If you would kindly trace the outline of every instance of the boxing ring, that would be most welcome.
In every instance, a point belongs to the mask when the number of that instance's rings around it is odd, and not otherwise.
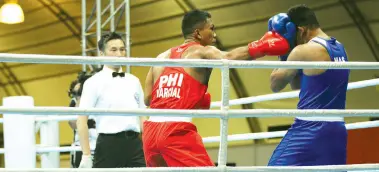
[[[4,124],[6,125],[10,118],[18,122],[20,119],[19,113],[23,115],[27,127],[20,127],[17,132],[25,132],[33,135],[35,126],[29,124],[34,124],[35,121],[47,120],[47,123],[52,122],[68,120],[75,115],[120,115],[155,116],[172,116],[206,118],[220,118],[220,136],[204,138],[204,142],[220,142],[219,146],[218,167],[200,168],[141,168],[119,169],[108,169],[105,171],[358,171],[379,170],[379,164],[364,164],[354,165],[332,166],[294,167],[226,167],[227,157],[227,142],[232,141],[279,137],[283,136],[286,131],[274,132],[228,135],[228,119],[233,118],[258,117],[300,117],[323,116],[353,117],[362,116],[379,116],[379,110],[372,109],[360,110],[319,110],[260,109],[238,110],[230,110],[228,106],[240,104],[297,97],[298,92],[287,92],[233,100],[229,100],[229,68],[271,68],[336,69],[379,69],[379,63],[367,62],[298,62],[252,61],[214,60],[191,60],[187,59],[169,60],[150,58],[129,58],[97,57],[89,58],[78,56],[31,55],[11,54],[0,54],[0,62],[7,62],[39,63],[50,64],[99,64],[120,65],[143,66],[210,67],[221,69],[222,81],[221,85],[222,95],[221,101],[212,103],[212,107],[220,107],[220,110],[174,110],[152,109],[105,109],[93,108],[87,109],[68,107],[39,107],[21,106],[19,105],[11,107],[4,106],[0,107],[0,113],[4,113]],[[67,147],[48,147],[45,145],[38,147],[25,142],[20,143],[31,150],[24,150],[23,155],[31,158],[37,154],[48,154],[52,152],[63,152],[75,150],[79,148]],[[348,84],[350,89],[355,89],[378,85],[379,79],[363,81]],[[379,126],[379,121],[365,122],[351,124],[347,124],[347,128],[351,129],[375,127]],[[99,171],[99,169],[61,169],[51,168],[33,169],[32,168],[25,171]],[[20,151],[11,148],[5,147],[3,152],[10,157],[19,157]],[[5,137],[3,141],[21,145],[17,141],[16,137]],[[13,131],[4,126],[4,135],[9,135]],[[56,117],[42,117],[42,115],[55,115]]]
[[[5,154],[5,169],[0,169],[1,172],[10,171],[50,172],[91,171],[123,172],[182,171],[202,171],[206,172],[217,171],[249,172],[254,171],[368,171],[379,170],[379,164],[364,164],[329,166],[290,167],[266,167],[262,166],[248,167],[226,167],[227,157],[227,142],[234,141],[282,137],[287,131],[238,134],[228,136],[228,119],[233,118],[258,117],[305,117],[326,115],[343,117],[364,116],[379,116],[379,110],[304,110],[268,109],[230,110],[229,106],[298,97],[299,91],[286,92],[229,100],[229,68],[296,68],[329,69],[379,69],[379,63],[367,62],[287,62],[253,61],[207,60],[170,60],[151,58],[140,58],[87,57],[87,52],[92,50],[87,48],[87,36],[96,36],[98,41],[102,35],[101,31],[107,23],[110,23],[110,31],[116,31],[114,15],[124,9],[125,15],[126,56],[130,57],[130,7],[129,0],[125,0],[115,9],[115,0],[110,0],[108,6],[102,11],[101,6],[101,0],[96,0],[91,16],[96,12],[96,21],[91,23],[86,17],[86,0],[82,0],[82,56],[71,56],[20,54],[0,54],[0,62],[34,63],[49,64],[74,64],[83,65],[82,70],[86,71],[86,65],[99,65],[103,64],[114,65],[127,65],[127,72],[131,72],[129,66],[154,66],[209,67],[221,69],[222,80],[221,87],[222,96],[221,101],[212,102],[212,107],[221,109],[215,110],[192,110],[124,109],[120,110],[91,108],[87,109],[68,107],[34,107],[33,97],[10,97],[4,98],[3,104],[0,108],[0,113],[4,114],[0,122],[4,124],[4,148],[0,148],[0,154]],[[75,169],[59,168],[60,157],[58,153],[80,150],[80,147],[69,146],[65,147],[59,147],[59,121],[75,120],[77,115],[125,115],[125,114],[141,116],[174,116],[204,118],[220,118],[220,136],[203,138],[204,143],[219,143],[218,167],[162,168],[101,169]],[[348,90],[356,89],[379,85],[379,79],[373,79],[348,84]],[[345,125],[349,129],[379,127],[379,121],[353,123]],[[100,18],[109,8],[111,16],[102,23]],[[41,168],[36,169],[36,158],[37,154],[41,155]],[[35,144],[35,133],[40,130],[40,145]],[[96,33],[90,33],[86,32],[96,24]],[[22,133],[22,137],[16,137]]]

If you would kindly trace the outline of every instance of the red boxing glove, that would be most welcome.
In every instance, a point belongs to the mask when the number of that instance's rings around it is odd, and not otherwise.
[[[286,54],[289,50],[290,46],[286,39],[279,34],[275,32],[269,31],[259,40],[248,44],[248,50],[249,54],[252,58],[254,60],[258,58],[262,57],[266,55],[278,56]]]
[[[206,92],[203,97],[198,103],[198,109],[210,109],[211,101],[211,95],[207,92]]]

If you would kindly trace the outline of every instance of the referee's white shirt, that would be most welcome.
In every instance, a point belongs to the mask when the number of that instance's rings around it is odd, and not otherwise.
[[[79,106],[81,108],[94,108],[129,109],[145,108],[143,90],[139,79],[133,75],[126,73],[124,78],[119,76],[115,77],[112,76],[113,70],[105,66],[104,66],[102,70],[91,77],[84,83],[83,89]],[[109,115],[99,116],[94,116],[96,124],[96,129],[98,133],[110,134],[130,130],[137,132],[141,131],[139,116],[107,116]]]

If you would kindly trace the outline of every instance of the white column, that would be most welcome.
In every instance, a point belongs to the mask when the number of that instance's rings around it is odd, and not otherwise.
[[[54,121],[50,120],[48,121],[42,122],[40,129],[40,145],[44,147],[46,146],[49,147],[58,147],[60,146],[59,141],[59,125],[58,121]],[[41,167],[44,168],[59,168],[60,166],[60,153],[58,152],[50,152],[46,153],[41,153]],[[48,116],[51,117],[55,117],[53,116]]]
[[[11,114],[3,114],[4,123],[3,124],[4,137],[5,163],[5,168],[36,168],[36,159],[35,128],[34,130],[35,123],[33,115]],[[13,97],[7,97],[3,98],[3,107],[20,108],[29,108],[34,106],[34,102],[33,97],[27,96],[17,96]]]

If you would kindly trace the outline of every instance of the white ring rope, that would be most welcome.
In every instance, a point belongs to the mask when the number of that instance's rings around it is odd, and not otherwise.
[[[104,168],[100,169],[98,168],[84,169],[62,168],[53,168],[39,169],[35,168],[31,169],[0,169],[0,172],[226,172],[224,171],[233,172],[253,172],[257,171],[262,172],[278,172],[276,171],[285,172],[313,172],[348,171],[374,171],[379,170],[379,164],[354,164],[350,165],[338,165],[316,166],[283,166],[269,167],[265,166],[243,167],[167,167],[145,168]]]
[[[56,107],[43,107],[21,108],[13,108],[0,106],[0,114],[13,114],[36,115],[49,115],[53,114],[72,115],[103,115],[126,116],[169,116],[184,117],[207,118],[234,118],[257,117],[317,117],[321,116],[338,117],[355,117],[370,116],[379,117],[379,109],[351,109],[347,110],[337,109],[306,109],[302,110],[294,109],[255,109],[233,110],[221,111],[223,110],[185,110],[163,109],[114,109],[92,108],[88,108]]]
[[[270,138],[283,137],[286,133],[288,131],[279,131],[275,132],[266,132],[254,133],[238,134],[228,135],[228,142],[233,141],[239,141],[250,140],[261,139]],[[81,151],[81,147],[79,146],[73,146],[53,147],[49,146],[45,147],[41,145],[39,145],[37,149],[37,153],[58,152],[66,152],[77,151]],[[359,129],[368,128],[378,127],[379,125],[379,121],[368,121],[366,122],[359,122],[355,123],[347,124],[346,125],[347,130]],[[216,143],[220,142],[220,136],[210,136],[212,137],[207,137],[203,138],[203,142],[206,143]],[[4,154],[4,149],[0,147],[0,154]]]
[[[239,134],[229,135],[228,138],[228,142],[233,141],[240,141],[249,140],[262,139],[271,138],[282,137],[288,132],[286,131],[277,131],[275,132],[267,132],[253,133]],[[360,129],[368,128],[379,127],[379,121],[368,121],[364,122],[360,122],[348,124],[346,124],[346,128],[347,130]],[[203,138],[203,142],[206,143],[216,143],[220,141],[220,136],[214,136],[210,137],[207,137]]]
[[[228,60],[224,59],[220,60],[191,59],[169,59],[147,58],[128,58],[106,57],[96,57],[57,55],[48,55],[26,54],[16,54],[0,53],[0,62],[15,62],[32,63],[55,64],[97,64],[120,65],[147,66],[160,66],[193,67],[202,67],[225,68],[225,67],[232,68],[281,68],[304,69],[379,69],[379,62],[318,62],[282,61],[248,61]]]
[[[7,62],[39,63],[48,64],[101,64],[122,65],[145,66],[167,66],[190,67],[204,67],[223,68],[223,80],[227,79],[224,75],[228,77],[228,68],[281,68],[304,69],[379,69],[379,63],[375,62],[311,62],[254,61],[214,60],[209,60],[179,59],[175,60],[169,59],[145,58],[131,58],[97,57],[67,56],[47,55],[19,54],[8,54],[0,53],[0,62]],[[264,109],[242,110],[185,110],[151,109],[106,109],[92,108],[86,109],[62,107],[44,107],[22,108],[11,108],[0,106],[0,114],[51,115],[61,114],[64,115],[111,115],[134,116],[174,116],[178,117],[219,118],[224,121],[230,118],[257,117],[304,117],[323,116],[338,117],[369,116],[379,116],[379,110],[372,109],[358,110],[330,110],[322,109],[302,110]],[[367,164],[336,166],[321,166],[297,167],[225,167],[225,162],[220,160],[219,156],[219,162],[222,167],[204,168],[142,168],[120,169],[41,169],[32,169],[27,171],[100,171],[139,171],[137,172],[148,171],[242,171],[334,171],[379,170],[379,164]],[[223,131],[223,140],[219,138],[212,138],[226,143],[226,136]],[[228,93],[221,99],[229,103]],[[219,154],[225,153],[226,148],[220,149]],[[37,152],[42,150],[47,148],[37,148]],[[289,94],[296,97],[296,93],[287,93]],[[354,125],[357,129],[362,126]],[[16,169],[16,171],[26,171],[24,170]],[[7,169],[3,171],[12,171]]]
[[[270,94],[255,96],[230,100],[229,103],[231,105],[239,105],[267,101],[278,100],[298,97],[300,91],[289,91],[291,92],[286,92]],[[350,90],[362,88],[379,85],[379,79],[369,79],[371,80],[367,80],[349,83],[347,89]],[[221,105],[221,101],[211,102],[211,107],[220,107]]]
[[[230,105],[239,105],[244,104],[255,103],[265,101],[277,100],[291,98],[295,98],[299,95],[299,91],[290,91],[292,92],[287,92],[270,94],[250,97],[231,100],[229,101]],[[379,79],[369,79],[371,80],[367,80],[349,83],[348,87],[348,91],[349,90],[367,87],[379,85]],[[53,115],[51,116],[42,116],[36,117],[36,121],[62,121],[75,120],[78,118],[74,116],[65,116],[61,115],[59,116]],[[222,106],[220,101],[215,101],[217,102],[212,102],[211,107],[218,107]],[[3,121],[1,117],[0,119],[0,123],[4,122]]]
[[[64,121],[77,120],[77,117],[75,116],[69,116],[59,115],[61,116],[53,115],[50,115],[46,116],[37,116],[35,119],[36,122],[41,122],[56,121]],[[0,123],[2,122],[1,120]],[[0,119],[2,119],[1,117]]]
[[[76,115],[74,116],[81,115],[102,115],[125,116],[166,116],[189,117],[198,117],[196,116],[207,118],[205,117],[214,118],[220,118],[222,111],[220,110],[185,110],[163,109],[120,109],[98,108],[87,108],[65,107],[45,107],[39,106],[41,107],[22,108],[8,107],[0,106],[0,114],[12,114],[35,115]]]

